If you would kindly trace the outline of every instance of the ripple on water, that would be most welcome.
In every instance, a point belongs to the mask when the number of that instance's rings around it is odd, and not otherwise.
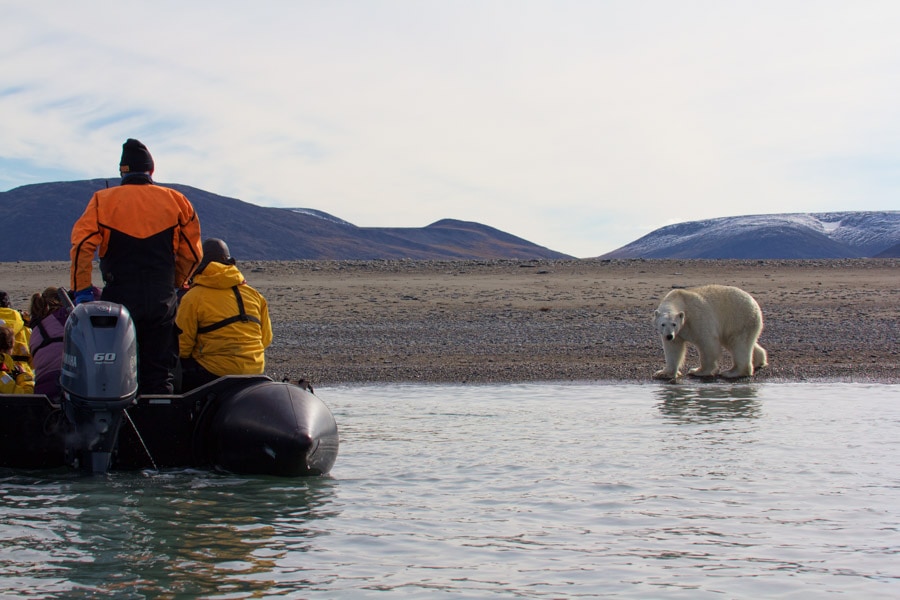
[[[492,386],[385,386],[321,388],[316,393],[332,407],[341,429],[341,453],[330,477],[294,480],[238,477],[198,472],[114,474],[106,478],[79,478],[65,474],[3,473],[0,497],[3,543],[0,547],[0,595],[43,597],[137,597],[173,595],[217,597],[368,597],[384,593],[418,598],[441,591],[455,597],[750,598],[784,596],[896,597],[900,480],[896,459],[900,445],[900,387],[845,384],[745,384],[647,385],[536,384]]]

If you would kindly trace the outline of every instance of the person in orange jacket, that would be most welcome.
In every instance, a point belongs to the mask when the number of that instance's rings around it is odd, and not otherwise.
[[[100,259],[100,269],[104,284],[100,299],[124,305],[131,314],[136,330],[138,350],[138,380],[140,393],[171,394],[174,388],[174,371],[177,361],[177,336],[174,323],[177,304],[176,291],[187,282],[202,256],[199,220],[190,201],[176,190],[157,185],[152,179],[155,165],[147,147],[139,141],[129,138],[124,144],[120,163],[121,185],[95,192],[83,213],[73,226],[71,237],[71,286],[75,293],[75,304],[93,300],[92,283],[93,258],[96,252]]]

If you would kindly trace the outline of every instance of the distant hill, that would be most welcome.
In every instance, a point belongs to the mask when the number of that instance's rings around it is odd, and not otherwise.
[[[807,259],[897,256],[900,243],[900,211],[811,213],[739,216],[681,223],[660,228],[627,245],[604,255],[600,258],[721,259]]]
[[[874,256],[876,258],[900,258],[900,243],[899,243],[879,253]]]
[[[200,217],[203,238],[216,237],[225,240],[234,256],[240,260],[354,259],[554,259],[571,257],[482,224],[446,219],[421,228],[363,228],[316,209],[262,207],[181,184],[161,184],[181,191],[190,199]],[[26,185],[0,194],[0,202],[7,226],[0,240],[0,261],[26,261],[69,260],[71,228],[96,190],[118,185],[118,178]]]

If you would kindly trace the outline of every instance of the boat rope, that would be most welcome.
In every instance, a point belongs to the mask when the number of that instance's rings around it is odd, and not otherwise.
[[[150,452],[131,417],[126,407],[123,412],[124,412],[126,418],[131,425],[146,454],[151,462],[152,466],[155,471],[160,471],[156,464]]]

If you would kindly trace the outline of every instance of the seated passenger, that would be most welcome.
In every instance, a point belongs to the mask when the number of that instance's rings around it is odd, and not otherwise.
[[[4,325],[0,327],[0,393],[9,394],[29,394],[34,392],[34,380],[32,371],[27,364],[15,361],[11,353],[15,345],[15,334],[10,326]]]
[[[10,352],[15,362],[27,366],[30,371],[31,367],[31,356],[29,350],[29,341],[31,333],[31,329],[27,326],[22,314],[17,310],[11,307],[9,296],[6,291],[0,291],[0,325],[5,325],[11,328],[14,334],[14,345]]]
[[[226,375],[247,374],[262,374],[265,370],[264,350],[272,342],[272,331],[266,300],[259,292],[247,284],[222,240],[212,238],[203,242],[203,257],[193,276],[190,288],[181,298],[176,317],[176,325],[179,331],[179,352],[182,376],[182,393]]]
[[[32,332],[30,343],[30,349],[35,376],[35,393],[44,394],[51,398],[59,397],[61,393],[60,378],[62,365],[63,345],[63,335],[68,314],[58,295],[58,287],[49,287],[41,293],[36,293],[32,296],[30,309]]]

